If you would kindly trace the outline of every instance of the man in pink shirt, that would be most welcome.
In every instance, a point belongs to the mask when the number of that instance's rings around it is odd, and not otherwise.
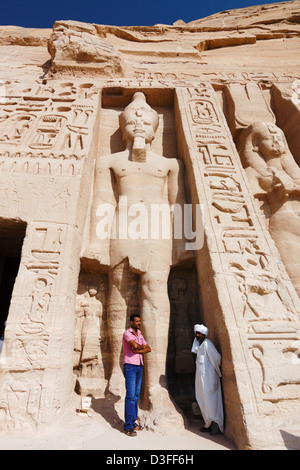
[[[138,402],[140,394],[143,370],[143,354],[151,352],[151,348],[146,342],[140,331],[141,321],[140,316],[136,314],[132,314],[130,318],[130,328],[123,333],[123,371],[125,379],[126,392],[125,403],[125,416],[124,431],[127,436],[136,436],[136,430],[141,428],[136,423],[138,412]]]

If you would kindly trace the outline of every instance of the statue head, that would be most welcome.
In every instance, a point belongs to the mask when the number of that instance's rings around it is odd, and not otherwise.
[[[135,137],[140,137],[144,138],[146,143],[151,143],[154,138],[159,122],[158,114],[147,104],[145,96],[142,92],[136,92],[133,97],[131,102],[120,115],[119,120],[124,139],[127,143],[134,140]]]
[[[237,148],[241,158],[244,167],[249,166],[251,155],[256,154],[257,156],[265,161],[274,158],[279,158],[284,154],[288,152],[288,148],[286,140],[282,130],[273,123],[260,122],[256,122],[251,125],[242,131],[237,142]]]
[[[97,295],[98,291],[98,289],[96,285],[92,284],[88,286],[87,285],[87,289],[89,293],[90,297],[93,297]]]
[[[286,144],[284,135],[281,129],[274,124],[270,123],[261,122],[253,125],[253,139],[254,149],[260,151],[263,157],[267,158],[279,157],[283,155],[286,151]]]

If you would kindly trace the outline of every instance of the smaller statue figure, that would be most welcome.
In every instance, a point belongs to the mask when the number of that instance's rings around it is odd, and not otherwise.
[[[81,377],[90,377],[90,378],[98,376],[98,367],[100,352],[100,320],[102,316],[102,303],[98,300],[97,295],[98,291],[96,286],[88,286],[87,290],[88,294],[88,297],[81,301],[77,308],[76,328],[75,337],[75,343],[76,365],[81,367]]]

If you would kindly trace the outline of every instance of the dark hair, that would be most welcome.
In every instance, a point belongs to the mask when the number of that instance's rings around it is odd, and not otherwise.
[[[134,321],[135,316],[136,317],[140,318],[140,314],[131,314],[130,317],[130,321]]]

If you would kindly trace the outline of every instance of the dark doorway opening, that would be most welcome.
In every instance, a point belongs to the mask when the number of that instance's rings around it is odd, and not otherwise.
[[[169,338],[167,360],[167,376],[170,395],[188,419],[194,419],[194,413],[192,403],[196,401],[195,394],[195,360],[194,356],[191,352],[192,345],[194,338],[194,325],[198,323],[202,323],[202,304],[199,289],[196,268],[193,264],[192,266],[178,267],[171,269],[168,283],[168,287],[171,313],[170,317]]]
[[[0,219],[0,300],[0,337],[2,337],[4,333],[5,325],[8,315],[13,288],[18,271],[21,257],[21,252],[26,229],[26,224],[23,222],[4,219]]]

